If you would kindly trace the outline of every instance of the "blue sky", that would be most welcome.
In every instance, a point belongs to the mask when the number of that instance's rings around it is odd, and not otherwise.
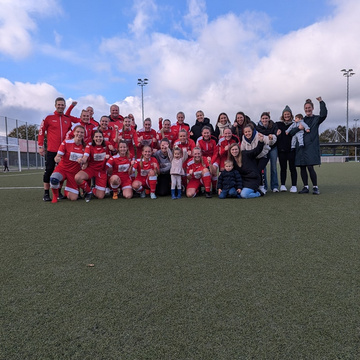
[[[232,120],[236,112],[242,110],[256,122],[262,111],[270,111],[275,121],[287,103],[296,113],[301,112],[304,99],[322,95],[330,110],[326,128],[344,123],[345,109],[346,83],[340,72],[342,68],[353,68],[356,73],[359,68],[360,50],[353,45],[358,43],[360,6],[356,0],[282,1],[229,1],[203,0],[175,1],[153,0],[94,1],[42,0],[0,0],[2,11],[0,15],[0,115],[39,123],[46,114],[53,111],[53,99],[60,94],[70,102],[73,98],[79,101],[75,116],[83,106],[94,105],[96,118],[108,113],[109,105],[119,103],[122,115],[133,112],[140,126],[141,120],[141,90],[136,84],[139,77],[149,79],[149,84],[144,88],[145,100],[145,116],[152,117],[155,129],[158,117],[167,117],[174,121],[177,111],[184,110],[188,123],[194,123],[196,110],[202,109],[214,124],[218,114],[225,111]],[[350,118],[360,117],[360,101],[359,72],[351,80]]]

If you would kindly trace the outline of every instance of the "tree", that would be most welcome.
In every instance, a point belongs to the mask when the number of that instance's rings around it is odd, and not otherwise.
[[[26,139],[26,125],[22,125],[18,127],[18,133],[16,129],[15,127],[8,135],[8,137],[12,137],[14,138],[18,137],[19,139]],[[34,140],[36,139],[35,135],[37,134],[37,125],[29,125],[27,126],[28,140]]]

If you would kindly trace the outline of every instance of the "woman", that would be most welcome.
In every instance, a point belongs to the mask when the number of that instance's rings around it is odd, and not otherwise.
[[[277,161],[278,153],[276,143],[271,145],[271,149],[267,156],[270,161],[271,177],[270,186],[271,184],[271,190],[275,193],[279,192],[279,187],[277,169]],[[256,130],[264,135],[272,135],[277,136],[278,130],[277,126],[270,118],[270,112],[262,112],[260,120],[256,128]],[[267,188],[266,165],[264,168],[264,178],[265,184],[264,184],[266,191]]]
[[[139,144],[137,147],[137,151],[136,156],[140,158],[142,151],[144,145],[150,146],[154,153],[157,149],[157,134],[155,130],[151,128],[152,123],[150,118],[146,118],[143,124],[143,128],[137,131],[137,133]]]
[[[194,141],[188,137],[187,131],[185,129],[181,129],[179,133],[178,138],[179,139],[174,142],[174,146],[176,146],[182,149],[186,149],[187,152],[189,157],[191,157],[192,151],[195,147],[196,145]]]
[[[79,193],[78,186],[75,180],[75,176],[81,168],[85,144],[84,139],[85,131],[84,127],[80,125],[76,125],[73,130],[74,138],[62,142],[54,159],[58,164],[50,177],[50,186],[52,190],[53,196],[52,202],[55,203],[58,201],[59,189],[63,181],[67,180],[65,191],[65,196],[69,199],[73,201],[77,200]]]
[[[263,140],[265,145],[263,147],[261,152],[257,155],[256,159],[258,166],[259,172],[262,180],[261,183],[260,189],[265,195],[266,191],[264,185],[263,171],[268,161],[267,153],[271,150],[271,146],[275,144],[276,140],[276,135],[270,134],[269,136],[265,136],[258,132],[253,128],[252,124],[249,124],[244,127],[244,134],[242,138],[241,145],[241,150],[251,150],[256,148],[261,137]]]
[[[302,194],[309,193],[308,172],[313,185],[313,195],[319,195],[320,193],[317,182],[317,175],[314,169],[314,165],[320,165],[321,163],[319,132],[319,126],[327,118],[327,111],[326,104],[319,96],[317,99],[320,105],[320,115],[313,115],[314,105],[310,99],[307,99],[304,105],[305,116],[303,120],[310,128],[310,132],[304,132],[304,146],[300,147],[298,143],[296,144],[295,165],[300,168],[300,172],[304,187],[299,193]],[[289,134],[292,136],[297,132],[305,128],[301,125],[297,128],[291,130]]]
[[[286,192],[287,164],[289,167],[292,187],[291,185],[290,192],[293,193],[297,193],[297,171],[295,165],[295,152],[291,150],[291,136],[286,134],[286,130],[290,127],[293,122],[293,115],[290,108],[287,104],[282,113],[281,120],[276,123],[278,128],[277,143],[278,154],[280,169],[280,192]]]
[[[255,125],[245,113],[240,111],[241,112],[237,112],[235,118],[234,123],[231,128],[232,133],[238,137],[240,139],[242,138],[243,132],[243,128],[247,125],[251,123],[255,128]]]
[[[185,118],[185,116],[184,112],[181,111],[177,113],[177,122],[173,125],[171,126],[171,130],[175,135],[177,138],[181,130],[186,130],[188,138],[190,135],[190,125],[184,122]]]
[[[177,139],[176,135],[171,131],[171,123],[169,119],[167,119],[163,120],[163,118],[159,118],[159,126],[160,130],[157,133],[157,138],[159,147],[160,145],[161,140],[165,138],[168,139],[169,143],[170,149],[172,149],[174,143]]]
[[[258,135],[259,140],[256,147],[251,150],[241,150],[239,144],[231,144],[228,153],[228,159],[233,161],[234,169],[239,171],[242,179],[242,188],[240,194],[241,198],[252,198],[259,197],[264,194],[258,190],[261,182],[261,177],[260,173],[258,169],[256,158],[262,151],[264,146],[264,136],[261,134]]]
[[[227,128],[231,129],[231,123],[226,113],[223,112],[219,114],[217,122],[214,133],[214,136],[218,139],[222,136],[225,129]]]
[[[91,187],[87,184],[89,179],[95,178],[95,196],[99,199],[104,199],[107,182],[107,177],[105,165],[110,153],[110,149],[104,140],[103,134],[100,130],[96,130],[93,136],[92,143],[86,146],[82,161],[83,165],[81,170],[75,175],[75,180],[78,185],[85,192],[85,202],[90,202],[92,195]]]
[[[186,166],[186,176],[189,181],[187,185],[186,192],[186,197],[195,197],[199,190],[202,185],[205,187],[206,198],[211,198],[211,177],[209,169],[213,166],[208,164],[208,160],[204,157],[202,155],[201,149],[198,147],[194,147],[192,154],[192,158],[187,161]]]
[[[217,171],[219,167],[219,152],[218,148],[217,143],[211,136],[211,131],[209,127],[205,126],[202,130],[202,136],[197,139],[196,146],[200,148],[202,152],[202,156],[206,157],[208,161],[212,166],[210,170],[211,176],[213,193],[216,193],[217,185]]]
[[[201,135],[202,130],[204,126],[208,126],[210,129],[211,135],[215,134],[214,133],[214,129],[211,123],[210,124],[210,119],[204,117],[204,111],[200,110],[196,112],[196,123],[191,128],[190,136],[192,140],[196,143],[197,140]]]
[[[131,159],[135,159],[135,147],[139,147],[140,145],[137,134],[135,130],[132,126],[131,124],[131,120],[129,117],[125,117],[124,120],[123,124],[123,128],[119,131],[118,136],[119,140],[124,140],[127,144]]]
[[[134,170],[137,170],[137,175],[135,179],[132,184],[133,190],[139,193],[141,198],[145,198],[146,196],[145,189],[150,189],[150,198],[155,199],[157,198],[155,194],[157,182],[157,176],[159,172],[159,165],[156,159],[152,155],[152,150],[149,145],[145,145],[143,148],[141,157],[135,162],[134,166]]]
[[[132,198],[133,194],[131,175],[133,170],[134,160],[131,160],[131,157],[126,141],[120,140],[118,147],[118,154],[113,156],[107,161],[106,165],[109,176],[110,174],[109,184],[113,191],[113,199],[117,201],[118,197],[119,189],[123,190],[122,191],[122,196],[126,199]]]
[[[167,138],[163,138],[160,143],[160,149],[153,155],[159,163],[159,174],[157,178],[156,195],[163,196],[170,195],[171,185],[171,178],[170,174],[171,164],[171,153],[169,141]]]
[[[239,143],[239,137],[238,139],[236,135],[233,135],[230,129],[225,129],[224,132],[224,136],[220,138],[218,144],[220,160],[220,171],[224,171],[224,163],[226,159],[227,161],[228,151],[229,149],[231,144],[235,143]]]

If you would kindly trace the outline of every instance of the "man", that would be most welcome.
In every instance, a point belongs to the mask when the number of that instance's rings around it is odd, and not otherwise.
[[[52,115],[48,115],[42,122],[40,128],[38,138],[38,151],[41,156],[45,156],[44,144],[45,132],[47,137],[47,149],[45,161],[45,170],[43,178],[44,186],[44,192],[43,201],[52,201],[49,194],[50,182],[50,176],[53,172],[56,164],[54,160],[60,145],[71,127],[71,118],[65,115],[64,111],[66,107],[66,103],[64,98],[60,97],[55,100],[55,107],[56,111]],[[58,197],[62,198],[63,196],[60,192]]]
[[[119,106],[114,104],[110,106],[110,111],[109,120],[110,118],[109,126],[110,126],[114,129],[116,124],[118,126],[118,130],[121,130],[123,126],[123,122],[124,118],[119,113]]]

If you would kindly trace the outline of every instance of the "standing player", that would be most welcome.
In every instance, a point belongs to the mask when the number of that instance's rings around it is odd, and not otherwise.
[[[38,138],[38,152],[43,157],[45,153],[44,146],[45,133],[47,137],[47,150],[45,160],[45,170],[43,178],[44,186],[44,192],[43,201],[51,201],[49,192],[50,186],[50,176],[53,172],[55,167],[55,163],[54,159],[60,146],[71,126],[71,119],[63,113],[66,107],[65,98],[60,97],[55,100],[55,107],[56,111],[52,115],[48,115],[42,122],[40,128]],[[63,198],[63,196],[59,189],[59,198]]]
[[[145,145],[150,146],[152,150],[152,153],[156,151],[158,146],[157,139],[157,134],[155,130],[151,127],[152,123],[150,118],[146,118],[143,124],[143,128],[139,129],[137,132],[139,142],[139,146],[137,148],[137,157],[139,157],[142,152],[142,150]]]
[[[135,159],[135,146],[137,147],[140,145],[137,134],[135,130],[131,125],[131,120],[129,117],[125,117],[124,120],[123,127],[122,129],[118,131],[118,136],[119,140],[123,140],[126,142],[128,149],[129,150],[131,159]]]

